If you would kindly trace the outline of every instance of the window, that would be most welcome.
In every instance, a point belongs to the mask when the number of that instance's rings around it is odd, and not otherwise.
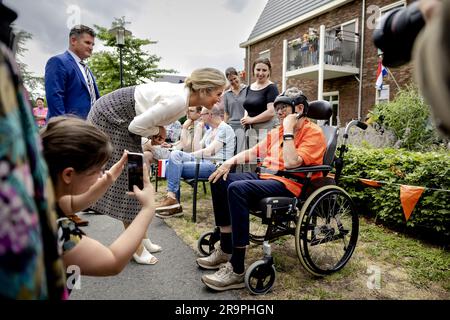
[[[259,53],[259,58],[268,58],[270,61],[270,50],[266,50]]]
[[[386,102],[389,102],[390,90],[390,89],[389,85],[383,85],[382,89],[380,90],[376,89],[376,98],[375,103],[378,104]]]
[[[381,8],[380,9],[380,17],[389,12],[395,9],[402,8],[402,7],[406,7],[406,1],[399,1],[385,6]]]
[[[325,64],[342,65],[357,66],[357,57],[359,37],[358,32],[358,19],[354,19],[328,29],[327,28],[325,40]]]
[[[339,112],[339,93],[340,92],[337,91],[333,92],[323,93],[323,99],[331,103],[333,113],[328,123],[332,126],[338,126],[340,125]]]

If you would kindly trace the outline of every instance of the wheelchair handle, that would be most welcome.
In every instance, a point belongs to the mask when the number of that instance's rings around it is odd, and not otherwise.
[[[348,133],[351,127],[356,126],[363,130],[367,130],[367,124],[358,120],[352,120],[352,121],[348,123],[345,129],[343,137],[343,141],[342,145],[338,148],[339,154],[339,155],[335,160],[335,170],[336,168],[335,179],[336,183],[338,184],[340,177],[344,164],[344,155],[347,150],[348,152],[347,141],[349,136]]]
[[[346,142],[349,136],[348,137],[348,133],[351,127],[356,126],[361,129],[364,130],[366,130],[368,126],[367,124],[361,121],[357,120],[352,120],[352,121],[348,123],[345,129],[343,137],[344,139],[344,144],[346,144]]]

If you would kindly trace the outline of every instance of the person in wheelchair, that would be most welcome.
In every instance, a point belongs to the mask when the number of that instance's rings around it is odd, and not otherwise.
[[[275,109],[282,122],[281,126],[272,130],[266,138],[251,149],[243,151],[225,162],[210,175],[211,188],[215,222],[220,229],[220,246],[215,249],[210,256],[197,259],[197,264],[202,268],[212,270],[219,269],[216,273],[202,276],[202,280],[205,285],[214,290],[221,291],[232,289],[244,288],[245,261],[246,247],[249,243],[249,211],[260,199],[271,196],[299,197],[302,185],[289,179],[272,174],[279,170],[290,169],[303,166],[321,165],[326,148],[326,140],[321,128],[307,118],[309,105],[307,99],[298,88],[292,87],[277,97],[274,103]],[[263,164],[264,169],[257,173],[230,173],[231,168],[236,164],[247,163],[258,157],[264,159]],[[321,172],[313,173],[313,178],[322,176]]]

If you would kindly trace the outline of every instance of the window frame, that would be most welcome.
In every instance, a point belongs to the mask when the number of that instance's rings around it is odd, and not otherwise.
[[[265,58],[267,57],[270,61],[270,56],[271,56],[270,54],[271,50],[269,49],[265,50],[264,50],[260,52],[259,51],[258,57],[261,58]]]
[[[337,111],[335,116],[336,120],[336,122],[337,123],[333,124],[333,113],[329,119],[329,122],[330,126],[338,126],[340,122],[339,115],[340,117],[340,96],[339,91],[330,91],[328,92],[324,92],[322,95],[323,100],[330,102],[333,112],[333,105],[337,105]],[[330,101],[331,97],[334,97],[332,96],[337,96],[337,100],[334,100]],[[325,99],[325,97],[330,97],[330,99]]]
[[[382,90],[388,90],[388,94],[387,99],[388,100],[384,99],[381,100],[380,97],[381,90],[377,89],[376,87],[375,92],[376,90],[375,97],[375,104],[377,105],[381,103],[388,102],[390,102],[390,85],[388,84],[383,84],[383,88]]]

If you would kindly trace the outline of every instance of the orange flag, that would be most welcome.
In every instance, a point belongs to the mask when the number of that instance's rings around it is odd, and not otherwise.
[[[401,185],[400,188],[400,197],[402,206],[406,220],[407,221],[409,220],[410,216],[422,194],[425,189],[424,187]]]
[[[364,184],[369,186],[376,187],[381,187],[381,184],[379,182],[372,180],[368,179],[364,179],[360,178],[359,180]]]

